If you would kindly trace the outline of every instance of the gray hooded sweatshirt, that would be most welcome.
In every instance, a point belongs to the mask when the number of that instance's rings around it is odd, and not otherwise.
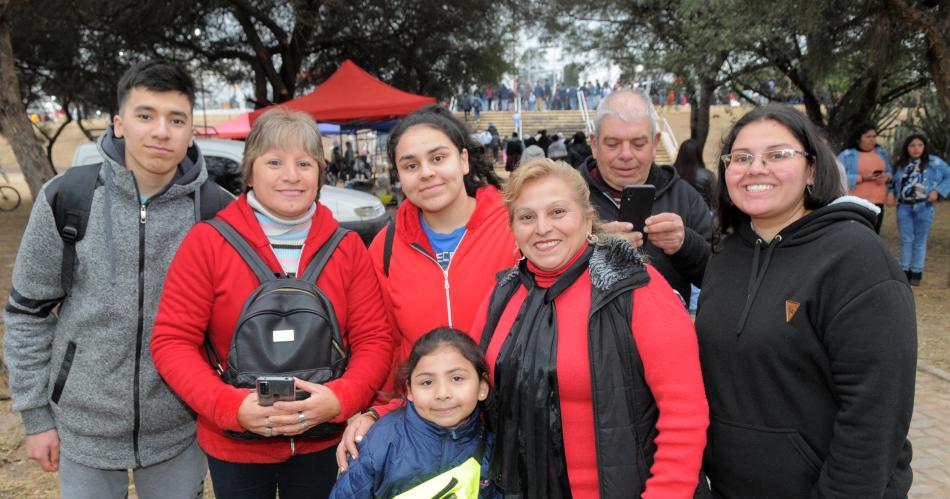
[[[28,435],[57,428],[62,452],[69,460],[100,469],[124,469],[152,465],[177,456],[195,440],[195,421],[187,406],[170,391],[154,368],[149,352],[153,325],[165,275],[178,246],[196,220],[194,193],[207,178],[204,160],[196,146],[189,149],[172,183],[142,204],[132,173],[124,166],[124,141],[115,137],[110,127],[98,142],[104,161],[93,198],[85,237],[76,245],[77,263],[70,295],[65,296],[60,280],[63,244],[55,224],[50,198],[62,176],[50,180],[40,191],[21,241],[13,272],[11,296],[6,307],[4,349],[14,410],[19,411]]]

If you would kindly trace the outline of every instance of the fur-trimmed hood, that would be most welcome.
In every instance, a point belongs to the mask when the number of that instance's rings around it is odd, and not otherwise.
[[[595,239],[591,244],[595,249],[589,263],[591,280],[593,286],[603,291],[611,289],[618,283],[642,273],[648,281],[643,254],[626,239],[608,234],[602,233],[597,235]]]

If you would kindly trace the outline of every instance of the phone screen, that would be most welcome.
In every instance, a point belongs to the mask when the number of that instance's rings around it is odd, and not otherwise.
[[[631,185],[625,186],[622,192],[620,207],[620,212],[618,220],[632,223],[634,227],[634,231],[642,231],[645,224],[645,219],[651,215],[655,192],[655,186],[650,184],[643,184],[641,185]]]

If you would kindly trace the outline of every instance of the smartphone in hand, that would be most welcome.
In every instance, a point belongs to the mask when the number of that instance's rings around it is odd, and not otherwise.
[[[271,406],[277,401],[292,401],[296,399],[294,381],[292,377],[284,376],[259,376],[256,381],[256,387],[258,398],[258,404],[262,406]]]
[[[639,185],[629,185],[625,186],[622,192],[620,207],[619,219],[617,220],[632,223],[635,231],[642,232],[645,224],[645,219],[649,217],[652,213],[652,208],[656,190],[655,186],[650,184],[643,184]]]

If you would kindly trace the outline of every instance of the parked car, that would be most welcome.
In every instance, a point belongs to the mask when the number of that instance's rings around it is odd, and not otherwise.
[[[380,229],[387,224],[389,218],[381,201],[374,196],[360,191],[323,185],[320,195],[320,202],[330,209],[336,219],[344,227],[358,233],[367,245]],[[241,194],[241,173],[240,168],[244,150],[244,143],[239,141],[216,139],[196,139],[195,142],[203,154],[210,177],[220,185],[236,195]],[[80,145],[75,152],[72,165],[80,165],[102,162],[96,143],[91,142]]]

